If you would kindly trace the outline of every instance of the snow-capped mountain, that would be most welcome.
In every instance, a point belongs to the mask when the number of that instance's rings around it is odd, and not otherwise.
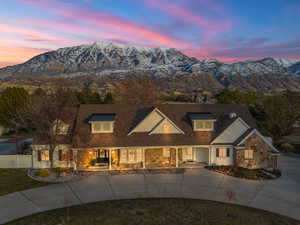
[[[175,49],[171,48],[152,48],[136,46],[132,46],[115,43],[106,43],[101,42],[90,45],[84,45],[72,47],[62,48],[55,51],[48,52],[37,56],[22,64],[5,68],[0,70],[0,75],[4,76],[17,75],[66,75],[74,73],[94,73],[106,71],[108,72],[114,71],[150,70],[160,68],[177,67],[183,65],[192,63],[194,61]]]
[[[292,65],[288,68],[289,72],[296,75],[300,75],[300,61]]]
[[[234,76],[238,75],[245,76],[250,76],[255,74],[257,75],[276,74],[285,75],[289,74],[289,67],[290,67],[298,62],[295,60],[278,59],[272,58],[264,58],[264,59],[252,61],[248,61],[232,63],[231,64],[227,63],[220,62],[214,59],[200,61],[192,65],[189,65],[186,69],[190,71],[198,71],[211,72],[217,76],[221,76],[225,75],[230,76]]]
[[[287,89],[300,90],[300,77],[294,75],[300,75],[300,61],[274,58],[265,58],[260,60],[239,62],[229,64],[214,59],[202,60],[186,56],[181,52],[173,48],[153,48],[138,46],[133,46],[115,43],[106,43],[100,42],[95,44],[63,48],[36,56],[25,63],[0,69],[0,79],[23,76],[74,76],[90,74],[102,76],[107,75],[112,75],[116,77],[122,77],[133,74],[140,75],[150,75],[158,79],[164,79],[175,85],[188,80],[185,85],[194,83],[193,88],[197,88],[199,85],[203,88],[212,88],[207,86],[212,86],[217,88],[226,87],[247,90],[269,91]]]

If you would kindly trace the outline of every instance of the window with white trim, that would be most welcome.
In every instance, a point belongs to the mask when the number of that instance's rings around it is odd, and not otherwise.
[[[111,122],[94,122],[91,124],[92,128],[92,133],[112,133],[113,131],[113,123]]]
[[[128,150],[127,151],[127,161],[130,162],[136,162],[137,158],[137,151],[135,150],[130,149]]]
[[[194,130],[197,131],[212,131],[214,128],[214,121],[208,120],[194,120]]]
[[[251,149],[247,149],[249,150],[245,150],[244,153],[244,158],[247,159],[253,159],[253,152],[255,152]]]
[[[170,157],[170,148],[163,148],[163,157],[166,158]]]
[[[221,158],[230,157],[230,148],[216,148],[216,156],[217,158]]]
[[[49,151],[50,150],[39,150],[38,153],[38,161],[49,161],[50,160]]]

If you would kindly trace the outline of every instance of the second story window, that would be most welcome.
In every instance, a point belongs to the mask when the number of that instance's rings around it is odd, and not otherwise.
[[[204,120],[194,120],[194,130],[197,131],[212,131],[213,129],[214,121]]]
[[[91,133],[95,134],[96,133],[113,133],[115,120],[115,114],[94,114],[92,115],[91,115],[88,121],[90,123],[91,127]]]
[[[93,122],[92,124],[91,122],[92,129],[92,133],[112,133],[113,131],[113,123],[111,122]]]

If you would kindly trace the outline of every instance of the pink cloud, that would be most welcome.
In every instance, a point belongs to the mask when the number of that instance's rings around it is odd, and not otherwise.
[[[300,41],[296,40],[279,43],[268,44],[264,38],[255,38],[251,39],[246,39],[240,43],[238,42],[230,42],[232,41],[217,43],[219,42],[211,42],[204,46],[197,48],[184,50],[184,54],[202,59],[215,58],[221,61],[230,62],[234,62],[244,60],[253,60],[262,58],[267,57],[286,58],[291,59],[300,59]]]
[[[70,43],[70,40],[64,39],[65,38],[60,38],[43,33],[30,29],[25,28],[11,25],[4,24],[0,24],[0,32],[3,33],[11,34],[16,35],[21,38],[25,40],[32,41],[55,42],[53,43]]]
[[[187,46],[191,44],[184,41],[159,32],[123,18],[109,13],[98,10],[82,5],[78,5],[55,1],[43,0],[44,1],[38,0],[19,0],[22,2],[31,4],[33,6],[41,8],[48,10],[65,18],[99,26],[113,32],[117,33],[121,37],[125,36],[129,36],[134,37],[135,40],[150,41],[150,44],[156,45],[160,45],[172,47]]]
[[[46,28],[49,30],[53,31],[57,31],[66,33],[71,34],[74,36],[72,37],[79,40],[77,41],[85,42],[102,41],[100,40],[106,41],[113,40],[117,42],[131,42],[132,40],[132,35],[125,35],[125,34],[121,36],[117,33],[112,31],[108,31],[103,29],[99,29],[85,25],[69,22],[71,21],[60,21],[62,22],[51,20],[27,20],[23,22],[22,23],[22,24],[35,27],[44,29]],[[140,44],[146,45],[150,43],[146,41],[140,41]],[[139,41],[136,42],[139,43]]]
[[[210,39],[220,32],[227,30],[231,25],[231,21],[227,19],[223,19],[223,21],[215,21],[209,20],[198,14],[197,15],[195,14],[190,10],[186,8],[182,5],[180,5],[174,2],[163,1],[153,0],[145,0],[145,2],[148,6],[159,9],[160,10],[178,19],[178,20],[182,20],[188,22],[197,26],[205,31],[203,39],[206,41]],[[220,8],[218,8],[214,5],[212,5],[206,1],[201,1],[203,4],[204,2],[207,7],[212,7],[212,9],[221,12]]]

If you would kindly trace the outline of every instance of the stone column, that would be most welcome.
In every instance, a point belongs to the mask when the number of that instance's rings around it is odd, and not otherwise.
[[[178,148],[176,148],[176,168],[178,168]]]
[[[113,150],[109,149],[109,170],[113,169],[112,168],[112,156],[111,151]]]

